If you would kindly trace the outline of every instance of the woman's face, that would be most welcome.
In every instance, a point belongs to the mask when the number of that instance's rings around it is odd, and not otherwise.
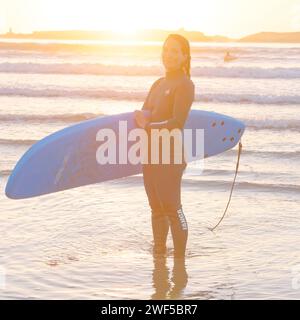
[[[162,51],[162,61],[166,70],[169,71],[180,69],[184,63],[187,58],[187,55],[182,53],[182,51],[179,42],[174,39],[170,38],[164,43]]]

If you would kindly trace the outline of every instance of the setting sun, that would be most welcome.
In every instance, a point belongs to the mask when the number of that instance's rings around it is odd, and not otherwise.
[[[210,35],[218,34],[235,37],[261,31],[295,31],[299,26],[299,0],[270,0],[261,2],[260,0],[247,1],[231,0],[213,0],[209,1],[199,0],[173,1],[168,0],[164,1],[155,0],[151,1],[131,0],[126,1],[114,0],[109,1],[87,0],[70,1],[66,0],[30,0],[26,2],[26,10],[20,10],[23,1],[17,0],[6,1],[0,0],[1,11],[0,16],[0,32],[6,32],[11,28],[17,32],[25,32],[39,30],[108,30],[130,35],[141,29],[175,29],[184,28],[188,30],[200,31]],[[272,9],[272,16],[268,15]]]

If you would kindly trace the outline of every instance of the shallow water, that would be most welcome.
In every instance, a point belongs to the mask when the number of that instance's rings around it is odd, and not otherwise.
[[[185,267],[179,263],[174,266],[172,254],[172,240],[170,234],[168,239],[169,255],[165,264],[161,261],[154,264],[151,253],[151,245],[150,213],[147,207],[141,175],[116,181],[88,186],[41,197],[13,202],[8,199],[1,198],[2,210],[0,229],[2,235],[1,248],[1,264],[6,270],[6,284],[1,293],[1,298],[42,298],[49,299],[60,298],[77,299],[81,298],[94,299],[149,299],[153,298],[206,299],[289,298],[299,298],[299,292],[292,289],[293,268],[300,264],[298,249],[300,229],[298,222],[299,200],[298,194],[264,191],[256,192],[255,188],[237,189],[228,215],[219,228],[214,232],[209,231],[207,227],[212,227],[220,217],[228,195],[228,186],[211,186],[201,182],[183,183],[183,197],[184,208],[189,224],[189,235],[187,255]],[[170,296],[175,283],[179,289],[175,296]],[[1,179],[2,187],[5,179]]]

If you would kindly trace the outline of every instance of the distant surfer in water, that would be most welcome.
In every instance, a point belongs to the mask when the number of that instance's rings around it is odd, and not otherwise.
[[[225,56],[224,57],[224,62],[229,62],[237,59],[237,57],[232,56],[229,51],[227,51]]]
[[[148,134],[148,158],[151,153],[151,129],[166,129],[171,130],[176,128],[182,130],[184,126],[194,99],[194,85],[190,77],[190,46],[188,40],[183,36],[176,34],[170,34],[164,42],[162,50],[162,60],[165,70],[165,76],[160,78],[153,83],[146,99],[141,110],[150,110],[150,118],[145,117],[143,111],[139,110],[135,110],[135,120],[138,126],[145,129]],[[151,217],[154,245],[153,250],[153,254],[157,256],[166,256],[167,251],[166,244],[168,232],[170,226],[174,247],[174,258],[184,258],[185,254],[188,235],[188,225],[182,208],[181,199],[181,184],[182,176],[187,164],[183,157],[180,164],[174,163],[174,143],[170,142],[170,156],[171,160],[169,164],[159,162],[159,164],[152,164],[150,160],[147,164],[143,164],[143,171],[144,185],[151,211]],[[161,146],[159,146],[159,153],[161,157]]]

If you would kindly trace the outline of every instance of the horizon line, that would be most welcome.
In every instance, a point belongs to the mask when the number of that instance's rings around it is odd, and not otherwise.
[[[262,31],[242,36],[243,37],[231,37],[218,34],[212,35],[207,35],[203,32],[196,30],[187,30],[182,27],[177,29],[161,29],[157,28],[147,29],[137,29],[130,32],[124,32],[116,30],[106,29],[83,29],[39,30],[33,30],[30,32],[13,32],[13,28],[9,28],[9,31],[5,33],[0,33],[0,38],[9,38],[18,37],[22,38],[30,37],[43,39],[43,37],[47,36],[54,40],[107,40],[110,38],[113,40],[129,40],[133,41],[135,40],[142,41],[141,37],[148,37],[143,41],[159,41],[164,39],[158,39],[166,36],[166,33],[175,32],[183,34],[192,42],[206,42],[204,41],[213,42],[238,42],[242,40],[247,40],[247,38],[263,36],[266,34],[270,35],[271,34],[275,36],[282,35],[287,36],[296,35],[296,38],[292,39],[292,42],[300,42],[300,31],[284,31],[280,32],[276,31]],[[265,42],[277,42],[267,38]],[[285,38],[278,42],[287,42]],[[55,38],[55,36],[59,36],[59,38]],[[106,39],[102,39],[104,35]],[[261,38],[258,42],[262,42]]]

